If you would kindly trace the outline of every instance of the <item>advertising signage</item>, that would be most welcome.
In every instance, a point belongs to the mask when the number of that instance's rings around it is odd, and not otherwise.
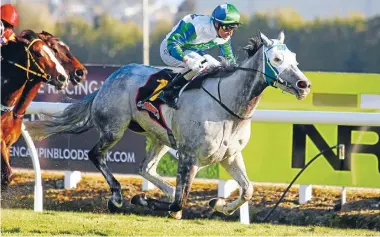
[[[55,135],[44,140],[35,142],[36,147],[42,169],[61,170],[97,171],[95,167],[89,159],[88,154],[89,150],[94,147],[99,138],[99,133],[93,129],[80,135]],[[122,139],[106,155],[107,163],[112,172],[126,174],[136,174],[141,160],[145,157],[145,137],[134,133],[130,131],[126,131]],[[76,99],[80,99],[93,92],[100,87],[108,76],[118,69],[118,67],[108,66],[87,66],[88,72],[87,80],[76,86],[70,85],[65,91],[57,91],[52,86],[45,84],[41,87],[37,96],[34,101],[45,102],[67,102],[69,98]],[[32,163],[30,157],[30,151],[22,137],[12,147],[10,152],[11,156],[11,163],[12,167],[27,168],[32,168]],[[25,120],[37,120],[41,118],[40,115],[26,115]]]

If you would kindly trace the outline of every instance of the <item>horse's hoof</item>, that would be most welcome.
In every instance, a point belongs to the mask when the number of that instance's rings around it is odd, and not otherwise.
[[[179,212],[183,209],[176,203],[171,204],[169,206],[169,210],[173,212]]]
[[[216,198],[209,201],[209,206],[215,210],[219,211],[223,209],[222,208],[226,203],[224,199],[220,198]]]
[[[148,201],[147,203],[145,194],[137,194],[139,195],[135,195],[130,201],[131,204],[135,205],[144,206],[148,206]]]
[[[177,220],[180,220],[182,217],[182,209],[181,211],[175,212],[173,212],[169,211],[169,215],[173,218]]]
[[[219,200],[216,198],[213,199],[209,201],[209,206],[214,209],[215,206],[217,201]]]
[[[122,203],[117,205],[110,199],[109,198],[107,205],[108,209],[110,213],[116,213],[120,212],[120,207],[124,204]]]
[[[13,173],[8,173],[7,171],[3,171],[2,169],[1,184],[1,190],[6,191],[8,187],[14,177],[15,177]]]
[[[3,192],[8,191],[8,183],[2,182],[1,185],[1,191]]]

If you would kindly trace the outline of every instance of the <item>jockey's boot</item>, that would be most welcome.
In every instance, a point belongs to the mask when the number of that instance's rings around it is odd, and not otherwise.
[[[168,88],[165,88],[159,97],[162,101],[170,107],[176,109],[178,109],[177,103],[179,95],[180,92],[184,85],[185,85],[189,82],[182,76],[180,76],[173,85]]]

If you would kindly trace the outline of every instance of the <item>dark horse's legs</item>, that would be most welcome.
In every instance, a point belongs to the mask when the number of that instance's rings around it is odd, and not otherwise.
[[[102,174],[107,181],[110,187],[112,194],[112,196],[109,201],[117,207],[121,207],[123,203],[123,198],[121,192],[121,187],[119,182],[114,177],[106,163],[106,159],[105,155],[107,151],[117,143],[121,138],[120,132],[116,133],[109,132],[105,133],[102,133],[100,138],[98,142],[88,153],[89,159],[93,162],[96,167]]]
[[[10,182],[11,181],[12,171],[11,167],[9,163],[10,159],[10,153],[9,149],[6,145],[4,141],[1,141],[1,186],[2,190],[5,190]]]
[[[181,211],[188,197],[191,187],[193,181],[195,176],[199,169],[199,167],[195,165],[195,158],[180,153],[180,157],[178,166],[178,170],[176,180],[176,186],[175,199],[173,203],[165,202],[157,200],[150,198],[146,198],[140,194],[136,196],[131,200],[132,204],[138,204],[136,205],[146,206],[153,210],[169,211],[176,212]]]

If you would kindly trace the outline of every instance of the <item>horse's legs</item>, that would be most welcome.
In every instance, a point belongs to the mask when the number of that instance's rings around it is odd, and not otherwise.
[[[180,211],[183,207],[186,202],[193,182],[196,175],[199,170],[199,166],[195,165],[196,159],[195,157],[189,156],[180,152],[179,155],[179,161],[177,174],[176,181],[176,186],[175,199],[173,203],[170,207],[170,211]]]
[[[112,194],[110,201],[117,207],[121,207],[123,203],[123,200],[121,192],[121,187],[119,182],[114,177],[106,163],[106,159],[105,155],[109,149],[111,149],[121,138],[123,134],[123,131],[113,132],[110,131],[106,132],[101,132],[101,136],[97,144],[89,151],[88,156],[93,163],[96,167],[102,174],[108,183],[110,187]]]
[[[240,152],[229,158],[221,162],[222,165],[234,179],[240,185],[241,189],[240,197],[235,200],[231,202],[226,202],[223,198],[212,199],[209,204],[213,208],[217,211],[229,215],[233,214],[240,206],[251,199],[253,194],[253,187],[248,178],[246,171],[245,166],[241,152]]]
[[[1,184],[3,189],[7,188],[8,184],[10,183],[12,174],[12,170],[10,164],[10,150],[7,146],[4,140],[2,140],[1,143]]]
[[[176,180],[176,185],[175,198],[173,203],[166,202],[153,199],[152,198],[142,199],[136,196],[131,200],[132,203],[141,205],[146,206],[153,210],[159,210],[166,211],[177,212],[181,211],[188,197],[192,183],[199,168],[195,163],[195,158],[190,156],[185,155],[180,153],[180,156]]]
[[[163,180],[162,177],[157,174],[156,170],[158,165],[161,158],[170,148],[165,145],[161,143],[156,139],[152,139],[147,137],[151,144],[148,150],[145,158],[142,162],[139,168],[139,172],[141,176],[142,176],[152,183],[160,189],[172,200],[173,200],[175,192],[174,186]]]

